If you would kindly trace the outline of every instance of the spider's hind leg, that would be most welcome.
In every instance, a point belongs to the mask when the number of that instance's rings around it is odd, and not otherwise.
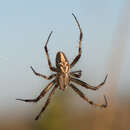
[[[45,79],[50,80],[56,76],[56,74],[53,74],[48,77],[42,74],[36,72],[32,66],[30,67],[34,74],[37,76],[41,77]]]
[[[77,78],[80,78],[82,74],[82,71],[80,70],[78,71],[74,71],[70,72],[70,75]]]
[[[80,32],[79,45],[78,55],[76,56],[70,65],[70,69],[71,68],[77,63],[81,56],[81,46],[83,35],[82,30],[78,21],[75,15],[73,14],[71,15],[73,15],[76,22],[78,26]]]
[[[57,69],[56,68],[52,66],[51,61],[49,56],[48,51],[47,45],[52,33],[52,31],[49,35],[44,48],[46,53],[47,58],[49,67],[50,69],[51,70],[55,72],[57,72]]]

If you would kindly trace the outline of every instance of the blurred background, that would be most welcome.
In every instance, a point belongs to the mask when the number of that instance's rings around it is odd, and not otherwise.
[[[74,129],[77,130],[129,130],[130,128],[129,122],[130,122],[130,57],[130,10],[130,0],[100,0],[96,1],[82,0],[70,0],[62,1],[58,0],[52,1],[51,0],[45,1],[24,0],[20,1],[14,0],[6,0],[4,1],[0,1],[0,129],[3,130],[70,130]],[[80,60],[72,70],[82,70],[82,75],[81,80],[95,86],[104,80],[107,73],[109,75],[105,85],[97,91],[87,90],[77,85],[78,88],[90,99],[98,103],[104,103],[103,94],[107,96],[109,105],[106,109],[96,108],[90,105],[83,100],[70,88],[63,92],[58,90],[46,110],[38,121],[33,120],[42,108],[47,98],[48,94],[38,103],[28,103],[16,101],[16,98],[36,98],[50,81],[38,77],[34,75],[29,66],[33,66],[36,71],[49,76],[52,72],[49,70],[44,49],[45,42],[51,30],[53,30],[53,34],[49,42],[48,49],[49,47],[49,52],[53,65],[55,65],[55,56],[58,51],[64,51],[67,56],[69,61],[71,62],[78,52],[79,31],[72,14],[73,12],[79,21],[83,31],[82,56]]]

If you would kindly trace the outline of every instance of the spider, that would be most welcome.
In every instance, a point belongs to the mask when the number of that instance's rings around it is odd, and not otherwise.
[[[49,67],[51,71],[55,72],[55,73],[49,76],[46,76],[42,74],[36,72],[32,66],[30,67],[35,75],[43,78],[49,80],[53,79],[43,90],[40,94],[39,96],[34,99],[15,99],[18,100],[26,102],[37,102],[43,97],[44,97],[47,92],[53,87],[53,88],[50,93],[46,102],[45,103],[44,107],[41,109],[40,113],[36,116],[35,120],[38,120],[40,116],[45,110],[49,103],[50,103],[51,99],[55,92],[57,88],[58,88],[63,91],[68,87],[70,87],[82,98],[87,102],[92,105],[104,108],[106,108],[108,103],[105,95],[104,96],[105,103],[103,104],[97,104],[90,100],[86,97],[85,97],[84,93],[79,90],[73,83],[74,83],[83,87],[87,89],[96,90],[98,90],[105,82],[107,78],[107,74],[103,82],[96,86],[95,87],[88,84],[78,79],[79,77],[80,79],[82,70],[74,71],[70,71],[72,67],[76,66],[75,65],[79,60],[81,56],[81,46],[83,35],[82,30],[78,21],[75,15],[72,13],[73,16],[78,26],[80,32],[79,43],[78,55],[74,58],[72,62],[70,64],[65,54],[62,52],[61,51],[57,53],[56,58],[56,67],[53,67],[51,63],[51,61],[48,52],[48,47],[47,49],[48,42],[51,36],[52,32],[50,33],[46,42],[45,47],[44,47],[48,62]]]

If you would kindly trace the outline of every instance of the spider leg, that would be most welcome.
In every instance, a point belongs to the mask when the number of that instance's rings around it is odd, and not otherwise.
[[[57,72],[57,69],[56,68],[52,66],[50,58],[48,52],[47,45],[52,33],[52,31],[49,35],[44,48],[46,53],[47,58],[49,67],[50,69],[51,70],[55,72]]]
[[[46,102],[44,106],[40,112],[36,117],[35,120],[38,120],[40,116],[42,113],[43,111],[44,113],[44,111],[50,102],[51,99],[54,94],[56,89],[57,89],[58,85],[56,84],[50,93]]]
[[[81,46],[83,35],[82,30],[78,21],[75,15],[73,14],[71,15],[73,15],[75,19],[77,24],[80,31],[79,45],[79,49],[78,54],[74,59],[70,65],[70,69],[71,68],[77,63],[81,56]]]
[[[26,102],[38,102],[41,98],[45,96],[45,95],[51,88],[56,82],[56,80],[54,80],[48,84],[46,88],[44,88],[44,89],[37,98],[33,99],[15,99],[18,100]]]
[[[104,96],[105,104],[97,104],[90,100],[86,97],[85,96],[79,89],[74,86],[76,85],[70,84],[70,87],[82,98],[90,104],[96,106],[106,108],[108,104],[106,97],[107,96]]]
[[[37,76],[39,76],[45,79],[50,80],[56,76],[56,74],[53,74],[48,77],[42,74],[38,73],[34,70],[32,66],[30,68],[32,69],[33,73]]]
[[[106,80],[108,75],[107,74],[103,82],[98,85],[95,87],[88,84],[78,79],[71,77],[70,80],[75,83],[84,87],[88,89],[95,90],[99,89],[99,88],[105,84]]]
[[[82,74],[82,71],[80,70],[78,71],[74,71],[70,72],[70,75],[76,77],[76,78],[80,78]]]

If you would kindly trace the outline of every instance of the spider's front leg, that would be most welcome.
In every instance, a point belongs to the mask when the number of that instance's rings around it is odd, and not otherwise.
[[[35,119],[36,120],[38,120],[40,116],[42,113],[43,112],[44,112],[46,108],[50,102],[50,101],[56,90],[58,86],[57,84],[56,84],[50,93],[46,102],[40,113],[39,113]]]
[[[18,100],[26,102],[38,102],[41,98],[45,96],[45,95],[51,88],[56,82],[56,80],[54,80],[47,85],[47,86],[41,93],[37,98],[33,99],[15,99]]]
[[[75,19],[77,24],[80,31],[79,45],[79,49],[78,54],[74,59],[70,65],[70,69],[71,68],[77,63],[81,56],[81,46],[83,35],[82,30],[78,21],[75,15],[73,14],[71,15],[73,15]]]
[[[52,31],[49,35],[44,48],[46,53],[47,58],[49,67],[50,69],[51,70],[55,72],[57,72],[57,69],[56,68],[52,66],[51,61],[49,56],[48,51],[47,45],[52,33]]]
[[[70,84],[70,87],[82,98],[90,104],[96,106],[106,108],[108,104],[107,101],[106,96],[104,96],[105,104],[97,104],[90,100],[86,97],[85,96],[79,89],[74,86],[76,85]]]

